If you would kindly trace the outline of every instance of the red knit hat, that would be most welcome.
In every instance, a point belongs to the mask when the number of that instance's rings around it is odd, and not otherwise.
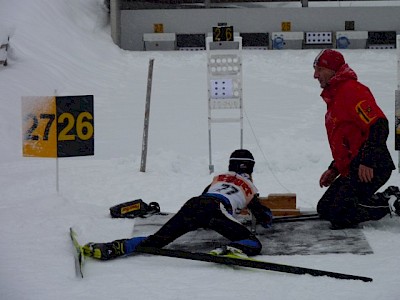
[[[336,72],[340,69],[341,66],[345,64],[345,61],[343,55],[339,52],[335,50],[327,49],[323,49],[317,56],[314,61],[313,67],[317,66],[326,68],[332,70]]]

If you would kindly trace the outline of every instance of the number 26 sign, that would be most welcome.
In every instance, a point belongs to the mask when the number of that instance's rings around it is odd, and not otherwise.
[[[23,155],[30,157],[66,157],[94,155],[94,129],[93,98],[92,94],[83,96],[27,97],[22,97],[22,115]]]

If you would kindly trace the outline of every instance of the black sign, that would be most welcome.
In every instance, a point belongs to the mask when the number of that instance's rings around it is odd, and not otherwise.
[[[58,120],[57,125],[57,157],[85,156],[90,155],[94,155],[94,126],[93,103],[93,95],[87,95],[85,96],[72,96],[56,97],[57,117]]]
[[[368,32],[368,44],[375,45],[392,44],[396,44],[396,31],[375,31],[373,32]]]
[[[214,42],[225,41],[234,41],[234,33],[233,26],[225,26],[221,27],[213,27],[213,40]]]

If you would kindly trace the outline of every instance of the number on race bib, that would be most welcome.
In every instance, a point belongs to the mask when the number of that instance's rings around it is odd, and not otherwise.
[[[231,195],[236,193],[239,192],[239,188],[238,190],[235,186],[227,184],[221,184],[222,187],[216,190],[216,191],[227,195]]]

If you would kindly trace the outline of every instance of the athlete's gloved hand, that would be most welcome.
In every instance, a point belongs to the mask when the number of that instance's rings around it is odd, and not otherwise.
[[[251,212],[254,216],[259,224],[260,224],[265,228],[270,228],[272,224],[273,216],[271,210],[267,207],[261,204],[258,198],[254,197],[248,205],[247,207],[249,208]]]

